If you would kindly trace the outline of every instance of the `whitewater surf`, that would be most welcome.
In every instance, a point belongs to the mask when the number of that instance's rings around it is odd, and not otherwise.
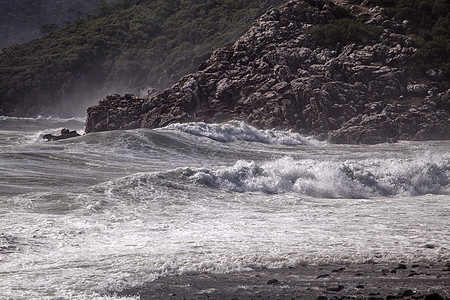
[[[116,299],[112,292],[139,286],[164,275],[238,272],[260,268],[279,268],[328,263],[395,262],[402,261],[406,263],[448,261],[450,257],[450,152],[450,141],[408,142],[373,145],[333,145],[287,131],[259,130],[241,122],[214,124],[197,123],[175,124],[156,130],[143,129],[94,133],[61,141],[45,142],[42,137],[69,128],[83,134],[84,118],[0,118],[0,295],[6,299]]]

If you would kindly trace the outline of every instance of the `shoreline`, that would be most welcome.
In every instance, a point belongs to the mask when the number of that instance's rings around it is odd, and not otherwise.
[[[392,263],[341,264],[311,265],[282,269],[263,269],[227,274],[209,274],[181,275],[161,277],[140,287],[124,290],[114,295],[121,296],[140,296],[140,300],[159,299],[318,299],[322,300],[329,299],[424,299],[428,300],[441,299],[450,299],[450,262],[445,263],[420,263],[407,265],[402,263],[396,264]]]

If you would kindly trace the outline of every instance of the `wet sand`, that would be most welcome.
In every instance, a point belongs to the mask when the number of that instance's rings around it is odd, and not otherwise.
[[[306,266],[283,269],[266,269],[228,274],[203,274],[162,277],[141,287],[122,291],[118,296],[128,296],[139,295],[141,300],[152,299],[321,299],[422,299],[430,300],[439,299],[450,299],[450,263],[419,264],[382,264],[370,263],[368,264]]]

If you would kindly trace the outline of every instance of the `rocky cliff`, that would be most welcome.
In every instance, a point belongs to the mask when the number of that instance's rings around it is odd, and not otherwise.
[[[400,24],[387,18],[382,9],[372,8],[366,12],[367,23],[380,27],[379,34],[365,37],[356,42],[336,43],[332,45],[323,45],[312,38],[312,28],[335,22],[343,12],[330,2],[319,0],[292,0],[279,8],[271,10],[258,19],[250,30],[230,47],[215,51],[209,59],[200,65],[197,72],[184,77],[171,88],[147,98],[138,98],[132,95],[111,95],[100,101],[98,105],[88,108],[86,132],[141,128],[157,128],[176,122],[200,121],[209,122],[221,122],[229,120],[241,120],[260,128],[291,129],[336,143],[376,143],[405,139],[409,140],[450,139],[449,112],[437,108],[435,101],[448,101],[450,90],[439,90],[439,70],[432,70],[419,82],[412,82],[406,71],[411,56],[416,50],[413,41],[406,34],[408,23]]]

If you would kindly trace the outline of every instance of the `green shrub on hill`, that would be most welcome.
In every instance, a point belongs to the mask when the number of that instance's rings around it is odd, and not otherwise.
[[[364,24],[355,20],[347,18],[342,19],[339,19],[332,23],[320,26],[313,27],[308,30],[314,43],[324,46],[329,46],[339,44],[344,45],[350,43],[356,43],[361,42],[366,39],[370,40],[378,38],[384,30],[378,26]]]
[[[413,56],[410,70],[413,76],[418,76],[429,69],[439,69],[443,72],[447,87],[450,76],[450,1],[446,0],[368,0],[368,4],[372,6],[379,6],[384,7],[390,16],[395,18],[400,22],[406,20],[410,23],[408,34],[411,34],[417,42],[418,50]],[[360,3],[363,1],[354,1]]]
[[[361,42],[364,40],[370,40],[378,38],[384,30],[379,27],[365,24],[354,17],[347,9],[342,6],[337,5],[330,1],[326,1],[330,10],[336,19],[334,22],[319,26],[313,27],[307,30],[307,33],[311,34],[311,38],[314,43],[321,46],[330,46],[338,44],[344,45],[350,43],[356,43]]]

